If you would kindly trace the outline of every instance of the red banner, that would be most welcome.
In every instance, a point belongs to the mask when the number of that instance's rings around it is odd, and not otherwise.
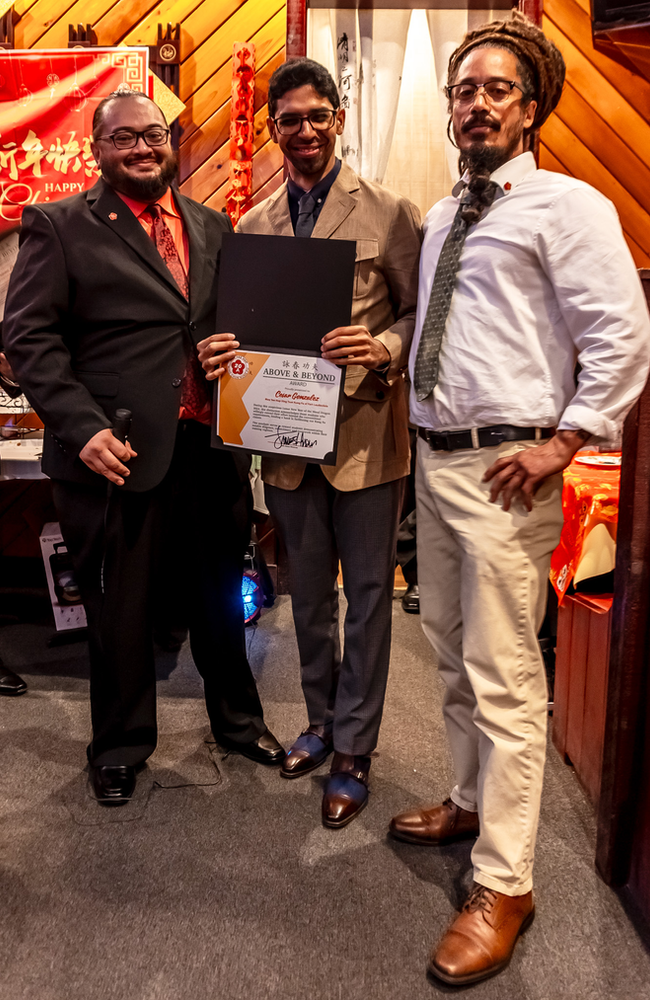
[[[6,50],[0,52],[0,234],[18,225],[24,205],[55,200],[86,190],[95,183],[99,174],[90,149],[93,115],[98,103],[115,90],[127,88],[149,93],[148,70],[148,48],[90,48],[67,50]]]

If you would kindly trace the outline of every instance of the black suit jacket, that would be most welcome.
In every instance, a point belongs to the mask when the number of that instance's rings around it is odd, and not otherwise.
[[[130,209],[102,179],[90,191],[47,205],[34,205],[24,209],[19,255],[9,285],[3,331],[6,354],[26,395],[46,426],[42,469],[52,478],[91,484],[103,481],[78,458],[79,452],[96,432],[112,426],[115,410],[123,406],[133,412],[130,440],[139,457],[132,459],[124,490],[144,491],[155,487],[166,473],[173,452],[180,400],[180,384],[189,350],[215,330],[218,263],[222,234],[232,229],[229,218],[175,192],[175,198],[189,237],[190,303],[186,301],[153,244]]]

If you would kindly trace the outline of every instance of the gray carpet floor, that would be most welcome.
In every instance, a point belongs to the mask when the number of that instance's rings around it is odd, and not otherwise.
[[[139,779],[135,800],[123,809],[104,809],[89,797],[84,766],[89,723],[85,645],[47,649],[48,626],[16,625],[0,630],[0,656],[30,682],[28,696],[0,701],[0,997],[5,1000],[418,1000],[467,990],[447,988],[426,978],[426,957],[469,885],[469,844],[423,849],[387,839],[386,826],[392,814],[417,802],[446,797],[453,779],[440,711],[440,684],[417,617],[405,615],[396,600],[391,677],[368,809],[342,831],[325,830],[320,824],[320,800],[326,768],[295,782],[212,745],[198,679],[186,645],[179,654],[160,654],[159,698],[160,746]],[[537,917],[504,974],[468,989],[477,1000],[639,1000],[650,997],[650,958],[615,894],[600,881],[593,867],[596,820],[571,770],[550,746],[536,864]],[[281,598],[248,633],[249,650],[271,730],[287,745],[306,723],[298,677],[298,658],[288,598]]]

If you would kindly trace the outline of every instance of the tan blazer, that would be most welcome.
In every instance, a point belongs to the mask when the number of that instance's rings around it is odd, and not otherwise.
[[[391,356],[390,368],[383,378],[359,365],[347,368],[336,466],[321,466],[325,476],[335,488],[347,492],[394,480],[409,473],[408,405],[403,376],[407,363],[416,312],[418,265],[422,235],[419,209],[405,198],[357,176],[344,162],[314,227],[312,237],[356,240],[356,259],[351,325],[363,325],[383,342]],[[236,227],[239,232],[266,235],[293,236],[286,183],[275,193],[245,215]],[[262,470],[264,482],[291,491],[301,483],[306,465],[305,460],[284,457],[263,459]]]

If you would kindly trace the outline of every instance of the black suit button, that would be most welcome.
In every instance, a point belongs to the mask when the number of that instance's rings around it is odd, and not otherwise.
[[[180,378],[176,378],[172,380],[172,386],[176,388],[180,386],[182,381]]]
[[[196,331],[197,327],[197,326],[196,322],[192,321],[189,324],[189,328],[192,332]]]
[[[377,399],[381,400],[385,398],[385,393],[380,390],[376,392],[376,395]]]

